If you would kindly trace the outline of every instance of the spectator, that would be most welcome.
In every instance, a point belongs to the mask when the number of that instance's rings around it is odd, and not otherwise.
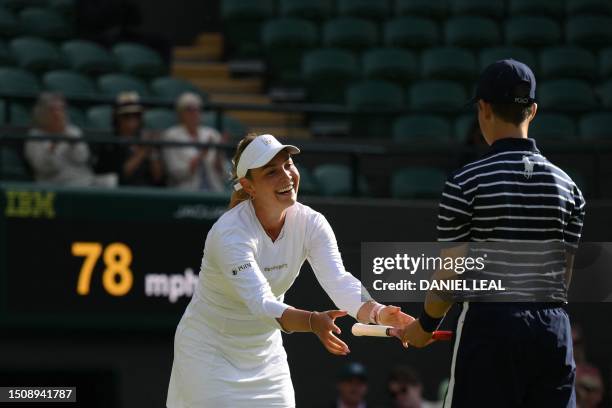
[[[416,372],[408,366],[396,366],[391,373],[388,382],[388,390],[392,399],[391,407],[396,408],[433,408],[439,405],[424,400],[422,395],[423,387],[421,382]]]
[[[338,394],[337,399],[326,407],[332,408],[367,408],[366,397],[368,391],[367,374],[365,367],[361,364],[357,362],[352,362],[344,366],[341,371],[336,385]]]
[[[25,156],[34,173],[35,180],[39,182],[55,183],[68,186],[94,186],[113,187],[117,185],[118,176],[113,173],[99,175],[95,175],[89,163],[90,153],[87,143],[79,142],[75,143],[48,141],[30,141],[25,144]],[[61,94],[44,92],[40,95],[34,107],[33,116],[35,126],[30,132],[30,136],[34,137],[47,136],[63,136],[78,139],[82,136],[80,129],[68,123],[65,100]]]
[[[168,175],[168,186],[186,190],[199,190],[220,192],[225,190],[226,182],[229,178],[229,174],[226,170],[228,163],[224,153],[214,148],[201,148],[190,146],[186,147],[163,148],[163,157]],[[222,143],[222,136],[218,131],[210,127],[202,126],[200,122],[201,116],[202,100],[197,94],[186,92],[179,96],[176,106],[179,124],[168,129],[164,136],[164,140],[175,142]]]
[[[120,185],[144,186],[149,185],[161,185],[163,180],[163,168],[158,148],[153,146],[108,144],[104,146],[98,154],[97,171],[114,172],[119,174]],[[143,107],[140,103],[139,95],[134,92],[124,92],[119,94],[114,105],[113,118],[114,135],[123,140],[154,140],[157,136],[143,130]]]
[[[586,363],[582,364],[577,364],[576,373],[576,398],[577,408],[600,408],[602,402],[604,390],[602,377],[598,369]]]

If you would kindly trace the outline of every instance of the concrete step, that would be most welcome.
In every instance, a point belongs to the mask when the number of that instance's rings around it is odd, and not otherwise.
[[[226,103],[255,104],[259,104],[264,105],[271,104],[271,100],[268,96],[260,94],[243,94],[221,93],[213,93],[209,95],[209,100],[213,102]]]
[[[267,111],[236,111],[228,110],[227,114],[232,116],[242,122],[250,128],[265,127],[265,128],[276,127],[301,126],[303,123],[303,115],[298,113],[271,112]]]
[[[213,46],[201,45],[196,46],[182,46],[174,47],[173,52],[173,57],[174,61],[202,62],[203,61],[219,61],[222,56],[222,49]]]
[[[262,127],[255,126],[250,128],[251,132],[259,134],[271,134],[280,139],[299,139],[304,140],[312,138],[312,134],[308,129],[300,127],[292,127],[282,126],[278,127],[274,126],[270,126]]]
[[[223,48],[224,40],[222,33],[202,33],[197,36],[195,43],[197,45],[208,45],[218,47],[221,49]]]
[[[214,62],[175,62],[172,66],[172,74],[175,76],[187,79],[194,80],[202,78],[230,78],[230,75],[228,67],[226,63]]]
[[[194,79],[194,78],[177,75],[179,77],[190,81],[208,93],[222,93],[229,94],[227,93],[242,94],[255,94],[259,93],[263,90],[262,81],[259,79],[247,78],[249,79],[217,78],[200,78]]]

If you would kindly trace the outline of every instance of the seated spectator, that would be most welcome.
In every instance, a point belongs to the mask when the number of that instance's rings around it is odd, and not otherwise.
[[[388,380],[387,387],[392,399],[391,404],[392,408],[431,408],[438,407],[439,404],[429,402],[424,400],[422,395],[423,387],[420,379],[415,371],[409,367],[405,366],[397,366],[392,371]]]
[[[336,400],[326,406],[329,408],[367,408],[366,397],[368,391],[367,374],[365,367],[361,364],[357,362],[353,362],[345,365],[341,371],[336,385],[338,394]]]
[[[576,371],[576,390],[577,408],[599,408],[603,399],[604,387],[602,377],[599,371],[596,367],[592,366],[587,363],[577,364]]]
[[[163,181],[163,168],[158,147],[140,145],[110,144],[102,147],[98,154],[98,161],[96,169],[101,172],[114,172],[118,174],[120,185],[143,186],[161,185]],[[143,107],[140,103],[139,95],[134,92],[123,92],[118,95],[113,109],[113,123],[114,135],[123,140],[156,140],[156,135],[143,130]]]
[[[90,152],[87,144],[82,142],[28,141],[25,145],[24,151],[26,159],[33,171],[35,180],[39,182],[55,183],[67,186],[94,186],[113,187],[117,185],[118,177],[114,173],[95,175],[89,162],[90,158]],[[61,94],[44,92],[40,95],[34,107],[33,118],[35,126],[29,133],[31,137],[50,136],[63,136],[78,139],[83,135],[80,129],[68,123],[65,101]]]
[[[219,192],[224,191],[229,177],[228,167],[229,164],[224,153],[213,148],[188,147],[170,147],[164,148],[162,153],[167,175],[168,186],[174,187],[185,190],[197,190]],[[176,106],[179,124],[168,129],[163,136],[164,141],[181,142],[219,143],[223,140],[221,134],[215,129],[200,125],[201,116],[202,100],[197,94],[187,92],[179,96]]]

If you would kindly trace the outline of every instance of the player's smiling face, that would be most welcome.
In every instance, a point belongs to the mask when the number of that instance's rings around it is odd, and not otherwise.
[[[250,193],[253,198],[266,207],[286,209],[296,202],[300,176],[298,171],[294,164],[292,159],[288,152],[284,150],[280,152],[269,162],[265,166],[251,170],[251,186],[254,194]]]

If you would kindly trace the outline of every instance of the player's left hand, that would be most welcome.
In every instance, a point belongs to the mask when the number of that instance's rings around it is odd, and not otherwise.
[[[400,340],[405,348],[408,348],[409,345],[414,346],[418,348],[424,347],[430,344],[436,340],[432,339],[433,334],[424,331],[420,323],[417,319],[402,329],[397,329],[395,328],[390,330],[390,334],[400,339]]]
[[[400,307],[394,306],[389,305],[384,307],[380,310],[379,319],[378,323],[382,325],[392,326],[395,328],[403,328],[412,323],[415,319],[411,316],[407,314],[402,312]]]

